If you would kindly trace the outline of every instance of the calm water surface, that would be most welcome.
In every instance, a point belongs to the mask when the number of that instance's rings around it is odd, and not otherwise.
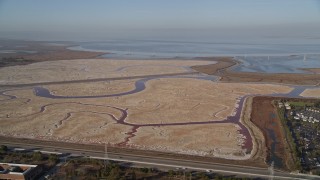
[[[302,55],[280,56],[250,56],[238,57],[234,58],[241,62],[240,66],[235,67],[234,70],[242,72],[251,72],[274,73],[312,73],[302,70],[302,68],[320,68],[320,55],[318,54],[310,54],[308,55]]]
[[[211,43],[191,42],[147,41],[108,41],[106,42],[99,42],[83,43],[78,46],[69,48],[75,50],[82,50],[103,52],[110,53],[103,56],[105,57],[120,58],[124,58],[124,57],[132,59],[139,58],[141,59],[146,58],[173,58],[177,57],[188,58],[200,57],[215,56],[232,56],[255,55],[259,56],[264,55],[288,55],[311,54],[320,54],[320,44],[300,44],[262,44],[224,43]]]
[[[320,68],[320,42],[317,44],[273,44],[269,43],[261,44],[254,43],[250,44],[236,43],[211,43],[189,42],[148,41],[106,41],[108,42],[90,43],[83,43],[78,46],[69,48],[75,50],[81,50],[103,52],[109,53],[102,56],[106,58],[119,59],[146,59],[172,58],[191,59],[197,57],[222,56],[230,56],[234,57],[241,62],[241,65],[234,68],[234,70],[242,72],[284,73],[309,73],[300,69],[303,68]]]

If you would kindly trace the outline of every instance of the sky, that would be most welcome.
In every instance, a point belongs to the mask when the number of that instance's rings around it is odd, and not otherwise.
[[[320,0],[314,0],[193,0],[76,0],[56,0],[52,1],[46,0],[0,0],[0,38],[40,39],[45,40],[84,40],[91,41],[114,39],[165,39],[169,40],[176,39],[191,41],[202,41],[214,39],[230,40],[245,39],[253,37],[271,39],[295,39],[301,41],[309,41],[315,43],[320,42]]]

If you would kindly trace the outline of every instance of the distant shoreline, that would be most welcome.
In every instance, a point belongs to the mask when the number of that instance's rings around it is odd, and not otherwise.
[[[190,67],[199,72],[211,75],[215,75],[220,77],[221,82],[245,82],[268,83],[278,83],[282,84],[301,85],[312,85],[316,86],[320,84],[320,74],[305,74],[283,73],[278,73],[270,74],[272,73],[249,72],[236,72],[231,68],[240,63],[234,59],[229,57],[221,58],[212,58],[208,58],[216,61],[219,63],[208,65]]]

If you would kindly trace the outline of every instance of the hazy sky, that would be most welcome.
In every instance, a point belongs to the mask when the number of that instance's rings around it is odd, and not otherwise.
[[[90,0],[11,0],[0,0],[0,37],[36,39],[77,40],[90,40],[123,39],[129,38],[138,39],[174,39],[201,40],[212,39],[222,37],[231,39],[256,37],[279,38],[287,38],[306,39],[320,42],[320,2],[316,0]]]

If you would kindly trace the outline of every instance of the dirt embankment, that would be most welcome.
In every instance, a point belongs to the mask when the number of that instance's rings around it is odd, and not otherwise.
[[[320,83],[320,75],[318,74],[271,74],[261,73],[233,72],[230,70],[226,70],[223,74],[221,78],[221,81],[232,82],[257,82],[278,83],[289,84],[304,85],[316,85]]]
[[[219,71],[224,70],[237,64],[234,60],[233,62],[232,59],[228,57],[215,57],[211,58],[200,58],[206,60],[217,61],[217,63],[215,64],[204,65],[194,66],[190,67],[193,69],[200,72],[211,75],[218,75],[219,73]]]
[[[304,85],[316,85],[320,83],[320,74],[300,74],[278,73],[274,74],[264,73],[242,72],[236,72],[229,68],[239,63],[231,57],[220,57],[218,58],[205,58],[209,60],[217,61],[219,63],[209,65],[197,66],[193,66],[192,69],[207,74],[221,76],[220,81],[227,82],[255,82],[278,83],[291,84]]]
[[[320,74],[320,68],[300,68],[301,70],[308,71],[315,74]]]
[[[273,161],[276,168],[287,170],[293,170],[293,161],[285,135],[284,129],[279,118],[277,114],[277,110],[274,106],[272,102],[276,98],[272,97],[253,97],[252,109],[251,120],[262,132],[265,139],[265,145],[266,149],[265,149],[267,156],[266,162],[269,164]]]
[[[246,100],[245,105],[242,112],[241,121],[248,129],[251,136],[253,140],[253,149],[251,153],[251,160],[253,160],[262,164],[264,164],[266,161],[266,156],[267,156],[265,140],[264,136],[261,130],[251,121],[251,117],[253,101],[253,97],[248,97]]]

